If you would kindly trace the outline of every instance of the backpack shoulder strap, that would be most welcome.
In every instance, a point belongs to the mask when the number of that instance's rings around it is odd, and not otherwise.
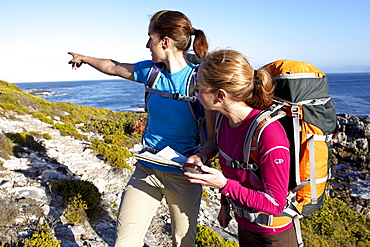
[[[154,88],[158,80],[159,79],[163,69],[165,66],[165,64],[163,63],[157,63],[153,65],[149,71],[147,79],[146,89],[145,94],[145,111],[147,111],[147,103],[151,93],[147,90],[150,89]]]
[[[280,109],[284,106],[283,105],[275,104],[260,112],[255,118],[248,131],[245,139],[243,152],[244,154],[244,162],[248,164],[250,156],[256,162],[258,162],[258,149],[258,145],[261,136],[265,128],[271,123],[285,116],[285,112]]]
[[[243,150],[244,161],[233,160],[230,156],[220,149],[218,142],[219,136],[219,131],[223,117],[221,114],[217,114],[216,121],[216,126],[215,128],[216,132],[215,140],[220,153],[227,161],[227,165],[232,167],[238,169],[250,170],[254,172],[258,170],[259,161],[258,150],[258,144],[263,131],[269,124],[285,116],[285,112],[279,109],[283,106],[274,104],[269,108],[262,111],[256,116],[248,130],[245,138]]]
[[[205,122],[205,118],[204,109],[194,91],[194,89],[196,82],[196,76],[198,71],[199,65],[196,65],[192,70],[188,78],[187,85],[186,93],[188,97],[195,99],[194,101],[188,101],[189,108],[194,120],[196,121],[198,126],[200,139],[200,143],[203,144],[207,140],[207,136]]]
[[[194,87],[196,83],[196,76],[198,69],[199,65],[196,65],[192,70],[189,76],[187,81],[186,94],[189,97],[191,97],[195,99],[194,101],[188,101],[190,110],[194,119],[196,120],[200,117],[203,117],[202,110],[203,108],[200,103],[196,96],[194,91]]]

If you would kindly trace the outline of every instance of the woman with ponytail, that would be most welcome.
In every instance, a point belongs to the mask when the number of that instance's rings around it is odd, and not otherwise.
[[[164,196],[170,210],[173,246],[195,246],[195,242],[197,219],[201,199],[202,189],[200,185],[190,183],[184,176],[182,169],[163,166],[152,163],[137,162],[135,171],[127,185],[123,194],[118,215],[117,235],[116,246],[143,246],[143,240],[152,219]],[[85,63],[102,72],[107,74],[142,83],[146,86],[149,70],[157,63],[164,64],[161,74],[153,89],[173,94],[185,94],[187,80],[196,65],[186,60],[186,53],[193,42],[193,50],[201,61],[208,52],[208,43],[203,31],[193,27],[189,19],[182,12],[165,10],[155,13],[151,18],[148,30],[149,39],[146,46],[151,52],[152,59],[132,64],[126,63],[121,63],[108,59],[100,59],[69,52],[73,57],[70,63],[75,70]],[[159,94],[151,94],[147,104],[148,118],[147,129],[142,138],[146,148],[154,153],[168,146],[180,153],[196,146],[198,137],[198,125],[192,115],[187,102],[166,98]],[[205,113],[206,117],[214,114]]]
[[[220,189],[221,197],[221,207],[218,218],[221,227],[227,227],[230,220],[230,204],[232,204],[235,212],[235,217],[238,223],[239,246],[297,246],[295,231],[291,220],[279,226],[264,225],[250,217],[245,212],[263,212],[267,215],[277,216],[281,215],[285,207],[288,190],[290,161],[289,144],[285,131],[278,121],[274,121],[263,130],[257,149],[257,157],[254,161],[259,167],[257,171],[248,170],[243,166],[235,166],[226,160],[230,159],[244,162],[243,148],[247,132],[256,116],[264,109],[272,105],[273,89],[274,89],[270,75],[266,71],[253,69],[244,55],[236,51],[230,50],[217,50],[209,54],[201,63],[197,78],[197,85],[195,89],[198,93],[200,101],[207,110],[215,110],[224,117],[218,119],[217,141],[220,152],[219,159],[222,171],[208,167],[202,164],[202,157],[198,155],[189,157],[188,162],[196,163],[205,174],[200,174],[185,172],[185,176],[193,183],[214,187]]]

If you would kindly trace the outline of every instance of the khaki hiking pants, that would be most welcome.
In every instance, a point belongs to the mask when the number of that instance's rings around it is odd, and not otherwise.
[[[173,246],[179,246],[188,247],[195,246],[196,227],[202,192],[202,187],[196,184],[192,184],[186,179],[182,173],[173,173],[163,172],[156,170],[137,162],[136,169],[123,193],[118,215],[117,224],[117,232],[116,247],[142,247],[144,243],[144,238],[153,217],[163,197],[165,195],[170,212]]]

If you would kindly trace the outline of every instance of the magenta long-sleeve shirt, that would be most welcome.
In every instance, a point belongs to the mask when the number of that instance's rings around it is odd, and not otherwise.
[[[231,198],[240,206],[247,209],[253,209],[274,215],[280,215],[285,207],[289,181],[290,158],[289,149],[289,142],[286,136],[285,131],[279,122],[275,121],[266,127],[262,134],[258,147],[260,174],[261,172],[262,182],[253,175],[250,171],[244,170],[238,170],[226,165],[226,161],[220,154],[220,164],[224,174],[228,179],[226,186],[220,191],[222,195],[222,203],[226,204],[224,196]],[[228,119],[224,117],[221,124],[219,135],[219,147],[232,158],[236,160],[243,161],[243,147],[245,138],[249,127],[254,118],[261,110],[253,110],[246,118],[241,125],[234,128],[229,127],[228,123]],[[249,221],[247,218],[241,217],[235,214],[236,219],[240,227],[247,230],[255,233],[268,235],[280,233],[292,227],[292,223],[280,228],[269,228],[263,227]]]

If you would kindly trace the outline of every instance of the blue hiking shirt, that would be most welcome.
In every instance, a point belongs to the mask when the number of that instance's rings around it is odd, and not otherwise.
[[[156,149],[160,150],[168,146],[180,153],[186,149],[191,148],[196,146],[196,142],[198,135],[198,126],[191,113],[187,102],[175,100],[171,98],[165,98],[157,94],[151,94],[149,98],[147,106],[148,116],[148,128],[143,137],[145,144]],[[155,89],[172,93],[186,94],[186,86],[188,78],[195,65],[190,62],[185,68],[178,72],[170,74],[166,68],[163,69],[159,79],[154,88]],[[134,77],[135,81],[147,84],[147,78],[149,71],[154,63],[150,60],[136,63],[134,70]],[[181,172],[181,170],[176,168],[170,168],[146,162],[144,164],[161,171],[176,172]]]

